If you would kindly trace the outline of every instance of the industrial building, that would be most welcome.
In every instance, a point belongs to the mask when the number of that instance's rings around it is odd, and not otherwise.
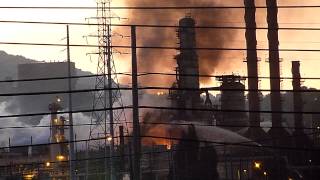
[[[209,89],[199,87],[199,65],[197,53],[193,51],[196,46],[195,30],[190,30],[195,26],[195,22],[191,17],[187,17],[180,20],[179,24],[178,33],[180,48],[180,54],[176,57],[177,61],[177,77],[172,89],[169,93],[169,97],[174,107],[185,109],[185,111],[177,112],[175,120],[193,121],[205,124],[209,122],[215,122],[216,126],[238,133],[260,144],[268,146],[284,147],[289,148],[308,148],[316,146],[318,141],[317,125],[316,120],[317,116],[313,116],[313,129],[314,133],[313,138],[315,142],[309,143],[312,137],[305,134],[304,129],[303,117],[301,113],[294,113],[295,129],[292,134],[283,127],[282,109],[280,65],[278,27],[278,16],[277,3],[275,0],[267,1],[267,12],[269,51],[270,84],[271,92],[271,118],[272,126],[269,131],[265,131],[260,125],[260,101],[259,82],[257,49],[255,13],[255,4],[253,0],[245,0],[244,4],[246,8],[245,15],[245,21],[248,28],[246,30],[247,50],[248,85],[249,117],[247,117],[246,108],[245,85],[241,82],[247,79],[234,75],[230,75],[217,77],[217,80],[221,82],[221,86],[212,88],[210,90],[220,90],[221,94],[220,103],[218,107],[211,103],[211,107],[205,106],[205,102],[199,98],[201,93],[206,93],[209,100],[207,92]],[[267,175],[273,179],[284,179],[289,178],[296,179],[303,176],[308,179],[320,176],[313,174],[307,174],[306,171],[310,162],[319,163],[313,151],[308,153],[299,151],[273,150],[261,152],[256,147],[248,151],[250,155],[242,154],[241,155],[233,154],[229,160],[227,156],[220,156],[219,164],[225,164],[225,170],[231,167],[235,167],[234,171],[227,171],[223,179],[265,179]],[[303,112],[303,104],[301,96],[301,88],[300,63],[296,61],[292,62],[293,91],[293,111],[298,112]],[[254,165],[257,160],[264,165],[265,171],[249,172],[250,165]],[[214,115],[214,120],[210,120],[211,115],[198,109],[211,108]],[[272,162],[279,162],[280,166],[272,170],[275,174],[270,173],[270,169]],[[182,179],[187,179],[184,177],[188,171],[180,174]],[[247,168],[240,170],[245,163]],[[242,176],[243,170],[248,174]],[[188,163],[196,163],[193,159]],[[189,53],[188,57],[183,56]],[[197,166],[201,167],[201,163]],[[195,169],[193,173],[197,173]],[[264,169],[259,167],[260,170]]]
[[[259,83],[255,10],[254,0],[244,0],[245,10],[247,57],[247,65],[248,77],[243,77],[236,74],[216,76],[216,80],[221,83],[219,87],[200,88],[200,82],[199,57],[196,48],[196,20],[189,16],[180,19],[177,34],[179,46],[176,61],[176,79],[169,91],[168,96],[172,110],[162,110],[159,116],[168,118],[162,121],[151,122],[152,125],[141,125],[142,136],[160,142],[151,145],[142,143],[141,150],[141,170],[142,180],[235,180],[248,179],[261,180],[270,179],[274,180],[295,179],[320,179],[318,151],[300,151],[311,147],[320,148],[320,130],[319,115],[313,115],[312,137],[304,132],[303,105],[301,91],[300,61],[292,61],[294,125],[294,132],[290,132],[283,126],[281,86],[278,27],[278,13],[276,0],[267,0],[268,39],[269,45],[270,92],[271,126],[270,131],[261,126],[261,113]],[[68,168],[68,153],[69,149],[66,136],[68,127],[68,120],[62,116],[58,116],[57,112],[64,109],[60,97],[54,97],[54,101],[46,99],[49,103],[49,109],[51,113],[50,128],[50,145],[35,148],[31,145],[25,147],[18,151],[9,148],[0,153],[0,176],[8,178],[12,177],[30,179],[36,177],[40,179],[67,180],[69,175]],[[76,164],[76,175],[78,179],[109,179],[113,167],[116,171],[116,179],[122,179],[133,171],[132,162],[132,140],[123,136],[123,127],[119,126],[119,143],[115,143],[115,151],[112,157],[106,157],[111,151],[111,145],[107,148],[106,133],[102,137],[105,144],[100,146],[93,150],[83,149],[76,153],[76,158],[80,160]],[[57,71],[66,72],[66,63],[58,64],[51,66],[52,76],[46,76],[48,72],[40,72],[50,65],[43,63],[19,66],[19,76],[26,78],[35,78],[39,76],[48,78],[58,76]],[[27,83],[18,83],[18,89],[32,89],[36,92],[39,91],[68,89],[66,80],[57,80],[56,83],[43,83],[38,86],[31,85]],[[214,104],[210,98],[210,90],[220,91],[220,104]],[[153,138],[151,128],[160,128],[168,137]],[[24,104],[33,99],[29,97],[21,100]],[[112,164],[105,164],[107,158],[112,158]],[[169,123],[182,125],[182,127],[171,126]],[[248,88],[244,85],[248,80]],[[163,122],[166,126],[159,126]],[[18,164],[29,164],[24,166]],[[318,99],[314,100],[319,103]]]

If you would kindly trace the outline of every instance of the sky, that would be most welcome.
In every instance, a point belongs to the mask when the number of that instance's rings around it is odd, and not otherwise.
[[[50,25],[18,24],[0,23],[0,42],[25,42],[48,43],[66,43],[66,27],[63,25]],[[96,14],[95,10],[40,10],[30,9],[26,10],[16,9],[1,9],[0,14],[0,20],[44,21],[67,22],[79,22],[83,23],[87,22],[89,17],[94,17]],[[304,77],[320,77],[320,73],[317,66],[320,56],[320,52],[281,52],[280,55],[283,60],[281,64],[282,75],[291,77],[291,61],[296,60],[301,61],[301,75]],[[40,61],[62,61],[66,60],[66,50],[62,47],[18,46],[7,45],[0,45],[0,49],[15,55],[20,55]],[[320,49],[320,31],[280,31],[280,49]],[[279,19],[280,27],[320,27],[320,22],[318,19],[320,13],[319,9],[291,9],[289,10],[279,10]],[[8,1],[2,0],[0,6],[95,6],[96,4],[94,0],[18,0],[12,0]],[[233,73],[242,75],[246,75],[245,53],[240,53],[236,56],[233,56],[222,61],[216,68],[213,75],[228,74]],[[75,62],[77,67],[83,70],[94,72],[96,71],[96,55],[87,55],[97,51],[91,48],[71,48],[71,59]],[[95,35],[97,30],[95,26],[70,26],[71,44],[97,44],[96,39],[88,36]],[[126,72],[130,71],[130,55],[126,55],[127,50],[118,50],[114,55],[116,67],[118,72]],[[225,47],[245,48],[244,30],[235,32],[237,36],[233,42],[226,43]],[[268,56],[268,52],[259,52],[259,56],[261,60],[259,64],[261,76],[269,76],[268,64],[267,60]],[[302,2],[299,0],[279,0],[278,5],[320,5],[319,0],[310,0]],[[267,32],[261,29],[258,33],[258,48],[268,48]],[[221,25],[243,25],[243,16],[238,17],[227,17]],[[258,26],[266,27],[265,10],[257,10],[257,22]],[[133,14],[123,10],[117,11],[115,9],[114,13],[121,17],[130,19],[131,23],[136,18]],[[229,0],[227,1],[217,0],[218,4],[223,5],[242,5],[242,0]],[[312,80],[302,83],[307,86],[320,88],[320,81]],[[112,0],[112,6],[126,6],[125,0]],[[127,41],[118,36],[114,36],[114,44],[120,44]],[[291,89],[291,81],[283,81],[282,85],[283,89]],[[202,84],[202,86],[215,86],[219,84],[213,79],[210,83]],[[269,83],[268,80],[261,80],[261,88],[267,88]],[[169,20],[160,23],[166,24],[175,25],[175,20]],[[256,0],[257,5],[264,5],[265,0]],[[129,35],[127,30],[123,30],[115,29],[125,35]],[[168,67],[164,69],[173,73],[174,67]],[[113,23],[129,23],[125,19]],[[129,0],[139,2],[143,4],[147,0]],[[124,78],[122,83],[128,83]],[[138,36],[143,36],[146,34],[138,34]],[[90,22],[95,22],[91,18]],[[176,38],[174,34],[172,38]]]

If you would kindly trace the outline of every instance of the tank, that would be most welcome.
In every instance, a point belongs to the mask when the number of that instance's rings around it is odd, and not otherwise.
[[[217,121],[217,125],[223,126],[224,128],[234,130],[239,130],[245,126],[248,125],[248,119],[246,113],[247,112],[232,112],[233,110],[237,111],[242,111],[246,110],[245,95],[244,90],[245,92],[245,85],[241,82],[245,80],[245,78],[239,76],[233,75],[225,75],[227,76],[223,76],[217,77],[217,80],[221,82],[221,87],[220,85],[221,93],[221,111],[220,116]],[[232,126],[234,127],[229,127]]]

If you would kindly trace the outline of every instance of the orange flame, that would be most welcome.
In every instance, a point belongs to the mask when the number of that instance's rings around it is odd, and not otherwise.
[[[153,138],[148,138],[150,137],[144,138],[142,140],[142,144],[148,146],[157,145],[161,145],[166,146],[167,149],[170,150],[174,144],[178,144],[176,140],[172,140],[172,138],[175,138],[180,137],[181,131],[178,129],[174,129],[176,130],[172,131],[171,127],[167,125],[157,125],[152,127],[151,127],[145,135],[148,136],[155,137]]]

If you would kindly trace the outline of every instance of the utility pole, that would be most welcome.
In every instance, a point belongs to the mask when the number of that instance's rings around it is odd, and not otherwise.
[[[108,104],[110,109],[109,112],[109,120],[110,132],[109,132],[111,137],[109,138],[110,146],[110,178],[111,180],[115,180],[115,176],[114,161],[113,155],[114,155],[114,125],[113,106],[113,90],[112,92],[113,85],[112,74],[111,55],[112,51],[111,46],[111,28],[109,24],[107,27],[107,36],[110,36],[106,38],[107,44],[107,66],[108,76],[107,74],[108,80]]]
[[[133,171],[133,180],[140,180],[140,150],[141,146],[140,141],[140,135],[139,114],[139,110],[138,105],[139,107],[138,94],[138,88],[137,63],[136,42],[136,26],[131,26],[131,37],[132,57],[132,92],[133,112],[133,149],[134,153],[132,154],[134,155],[133,162],[134,160],[133,166],[134,164]]]
[[[72,101],[72,95],[71,90],[72,92],[71,79],[71,75],[72,77],[71,70],[70,51],[70,40],[69,31],[69,27],[67,24],[67,52],[68,70],[68,85],[69,109],[69,170],[70,180],[75,180],[75,173],[74,169],[75,165],[74,164],[75,160],[74,149],[74,137],[73,126]]]

